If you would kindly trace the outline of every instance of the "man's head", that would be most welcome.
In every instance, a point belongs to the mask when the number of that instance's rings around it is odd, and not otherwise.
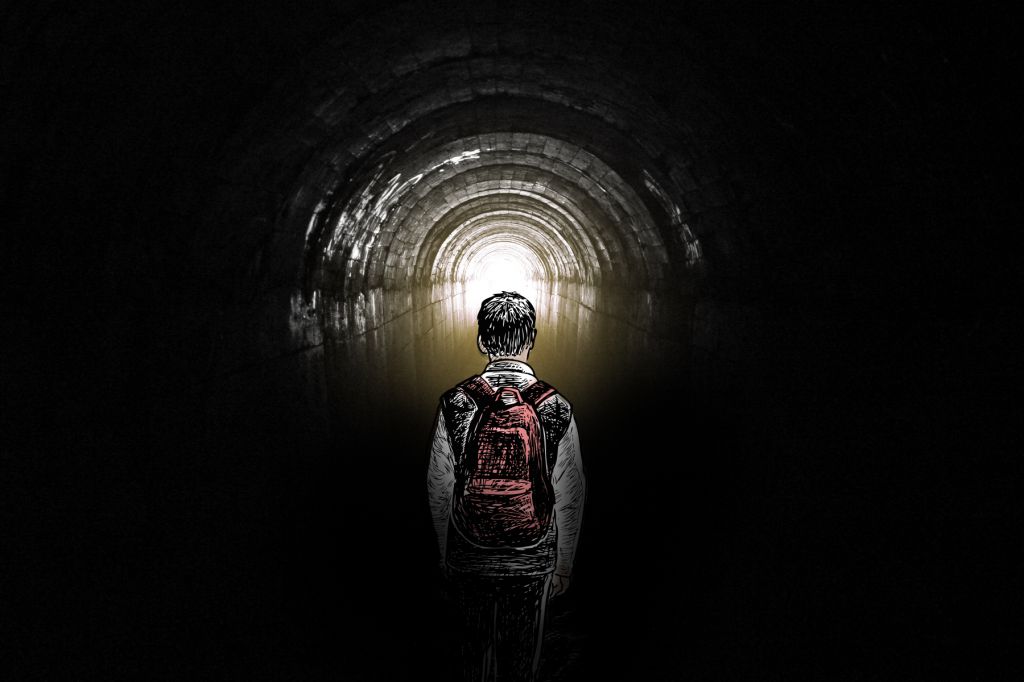
[[[484,300],[478,314],[478,345],[481,351],[492,358],[526,356],[533,347],[536,334],[536,312],[530,301],[520,294],[513,292],[501,292]]]

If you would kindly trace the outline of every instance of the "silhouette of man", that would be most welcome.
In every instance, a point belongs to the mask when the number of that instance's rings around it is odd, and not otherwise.
[[[428,496],[440,550],[441,564],[463,620],[463,667],[467,680],[535,681],[540,661],[547,600],[563,593],[569,587],[584,505],[585,482],[577,431],[570,402],[536,377],[527,360],[536,338],[536,312],[531,302],[518,293],[502,292],[483,300],[478,316],[478,348],[489,360],[482,374],[460,383],[441,396],[428,467]],[[541,434],[529,440],[538,420]],[[509,463],[519,458],[521,466]],[[509,437],[517,444],[507,446]]]

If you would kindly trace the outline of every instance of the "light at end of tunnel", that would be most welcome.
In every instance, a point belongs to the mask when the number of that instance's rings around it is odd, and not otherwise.
[[[492,295],[504,291],[512,291],[520,293],[536,304],[537,296],[541,288],[543,273],[537,254],[530,249],[518,244],[498,242],[477,252],[465,269],[465,304],[466,312],[475,317],[483,300]]]

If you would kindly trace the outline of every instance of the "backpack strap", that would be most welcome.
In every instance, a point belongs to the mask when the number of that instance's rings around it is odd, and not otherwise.
[[[538,379],[537,381],[523,389],[521,393],[525,401],[532,405],[536,408],[545,400],[557,392],[555,388]]]
[[[470,397],[476,404],[478,408],[494,400],[495,392],[488,382],[482,376],[476,375],[464,381],[459,385]]]

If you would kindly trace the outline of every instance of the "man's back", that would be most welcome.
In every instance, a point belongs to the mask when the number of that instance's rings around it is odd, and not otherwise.
[[[549,573],[554,569],[557,550],[558,500],[571,499],[580,491],[566,489],[562,482],[582,485],[582,475],[565,477],[565,471],[578,469],[576,436],[572,414],[571,404],[562,396],[555,392],[537,405],[537,414],[541,422],[544,438],[544,464],[556,493],[555,517],[541,541],[531,546],[503,548],[482,547],[465,537],[449,516],[445,532],[448,538],[446,562],[450,570],[488,575],[539,575]],[[461,382],[442,396],[440,410],[449,444],[436,442],[440,434],[436,432],[434,448],[443,452],[450,448],[452,465],[450,477],[456,477],[458,472],[466,466],[466,449],[474,419],[482,408]],[[508,386],[523,391],[538,381],[532,368],[526,363],[513,360],[497,360],[488,364],[481,376],[494,391]],[[563,507],[563,517],[571,512]],[[566,527],[563,532],[576,534]]]
[[[572,406],[565,398],[539,382],[527,361],[536,337],[536,314],[531,302],[515,292],[502,292],[484,300],[479,315],[478,349],[490,359],[482,374],[453,387],[440,398],[428,469],[428,496],[442,564],[463,617],[464,672],[467,680],[482,680],[494,675],[503,680],[527,682],[535,678],[539,664],[547,600],[569,588],[585,498],[585,482]],[[517,496],[514,501],[500,499],[504,493]]]

